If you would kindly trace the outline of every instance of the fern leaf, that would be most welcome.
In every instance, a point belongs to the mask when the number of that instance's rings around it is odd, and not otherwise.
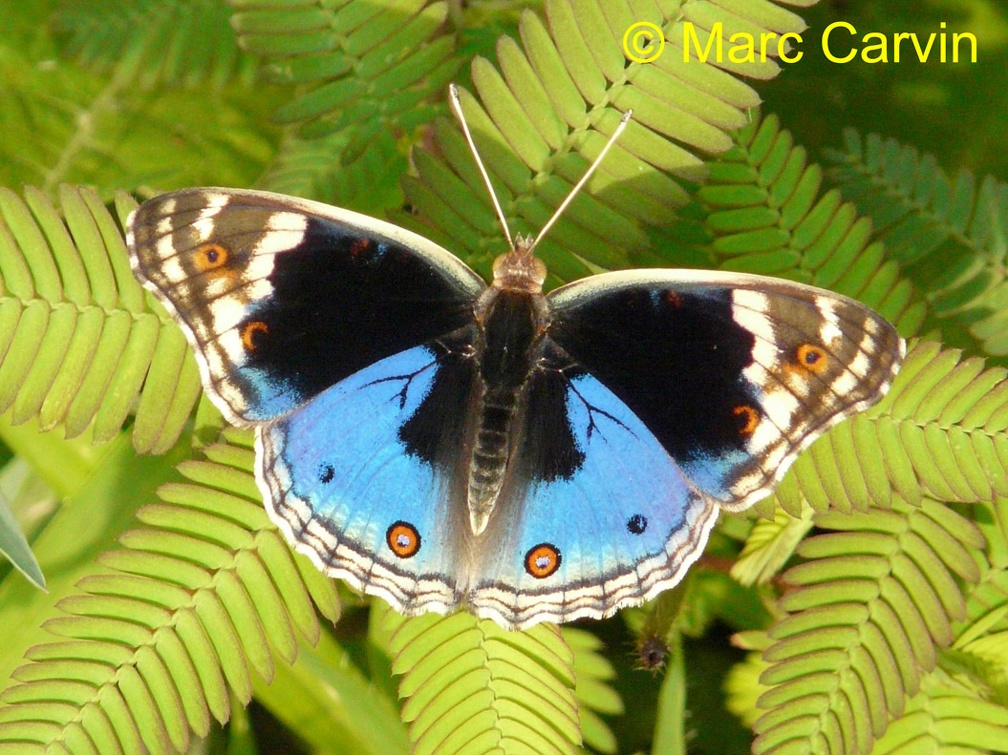
[[[759,718],[761,713],[758,703],[760,696],[767,691],[768,687],[760,683],[760,677],[770,665],[762,659],[762,652],[749,652],[743,662],[735,664],[730,670],[725,680],[726,708],[751,728]],[[734,644],[749,650],[764,650],[771,642],[764,632],[751,631],[734,635]]]
[[[415,753],[442,752],[481,753],[497,750],[566,753],[580,743],[572,653],[555,626],[540,625],[527,632],[507,632],[490,620],[479,620],[467,613],[457,613],[445,618],[427,615],[407,620],[389,611],[386,616],[395,673],[403,675],[399,694],[407,699],[402,711],[403,720],[410,722],[410,736]]]
[[[869,222],[858,218],[853,205],[841,203],[837,190],[820,195],[823,171],[817,164],[808,165],[804,148],[794,146],[790,133],[781,130],[778,119],[772,115],[752,123],[735,134],[736,147],[710,164],[710,179],[696,194],[708,213],[706,223],[713,236],[712,247],[721,266],[733,270],[783,276],[834,290],[865,302],[895,323],[902,334],[917,333],[927,310],[908,281],[901,276],[897,262],[884,260],[880,243],[871,243]]]
[[[288,134],[282,142],[274,160],[259,182],[263,188],[282,193],[305,197],[379,217],[384,216],[389,209],[401,207],[403,198],[397,177],[407,170],[407,157],[400,149],[391,132],[383,132],[370,141],[368,149],[355,156],[349,163],[332,158],[342,152],[345,158],[352,136],[344,131],[326,137],[308,140]]]
[[[754,92],[728,73],[696,60],[683,65],[681,54],[666,53],[653,63],[626,62],[620,54],[623,34],[636,20],[659,22],[671,44],[682,39],[682,17],[694,13],[700,26],[720,19],[730,24],[739,18],[710,3],[686,2],[663,18],[621,2],[597,6],[552,0],[546,3],[546,24],[530,11],[523,14],[519,26],[522,46],[505,38],[498,46],[499,70],[479,57],[472,65],[472,78],[479,100],[463,92],[463,107],[507,215],[522,233],[537,231],[599,152],[623,110],[634,108],[635,117],[604,163],[539,249],[557,281],[570,280],[602,267],[625,267],[630,253],[645,249],[650,241],[642,226],[668,217],[672,208],[685,203],[687,195],[680,181],[698,179],[705,171],[698,151],[723,151],[731,145],[728,132],[746,123],[745,109],[759,102]],[[502,244],[482,182],[455,128],[435,128],[436,147],[440,158],[417,159],[419,178],[404,183],[408,201],[422,211],[430,227],[421,230],[434,238],[450,235],[473,255],[473,265],[485,271]],[[783,30],[801,22],[790,14],[753,11],[745,23],[751,28]],[[766,76],[776,71],[776,64],[731,67],[736,74]],[[417,228],[418,221],[402,215],[398,221]]]
[[[791,515],[799,515],[804,501],[820,512],[832,507],[842,511],[867,511],[870,505],[888,507],[893,495],[913,505],[927,495],[939,500],[973,503],[991,500],[996,495],[1008,495],[1008,403],[1008,373],[998,367],[983,370],[983,361],[977,358],[964,359],[958,350],[942,350],[937,343],[920,343],[911,348],[888,397],[875,407],[835,427],[800,457],[772,498]]]
[[[995,631],[986,633],[961,645],[957,645],[955,652],[951,651],[947,654],[957,663],[968,668],[972,677],[982,682],[990,697],[1003,707],[1008,708],[1008,631]],[[1004,605],[999,613],[1002,620],[1008,607]]]
[[[772,664],[760,679],[772,688],[761,696],[759,705],[772,709],[756,721],[754,751],[829,752],[867,752],[885,730],[889,717],[903,715],[906,699],[919,692],[921,675],[935,668],[936,648],[948,646],[952,640],[951,621],[966,618],[966,603],[956,579],[975,583],[980,575],[970,550],[984,547],[982,535],[974,526],[941,504],[925,499],[916,509],[894,499],[891,511],[878,510],[851,515],[821,514],[815,520],[818,527],[839,532],[817,536],[803,542],[796,552],[808,561],[789,570],[783,578],[795,588],[781,599],[781,607],[793,613],[769,630],[775,642],[764,652],[764,659]]]
[[[62,483],[58,490],[63,505],[51,507],[46,513],[45,527],[31,537],[32,548],[47,576],[47,593],[38,592],[16,576],[10,575],[0,583],[0,626],[4,626],[4,642],[0,650],[0,678],[7,679],[20,663],[28,647],[52,638],[39,626],[53,614],[53,604],[61,597],[75,593],[75,582],[94,572],[95,560],[99,553],[115,546],[116,539],[131,525],[138,499],[153,498],[155,488],[167,478],[182,456],[182,445],[188,445],[186,440],[167,454],[160,456],[140,456],[132,449],[128,434],[122,434],[96,452],[89,442],[60,440],[51,433],[32,432],[29,425],[7,430],[6,436],[13,439],[13,448],[33,448],[33,453],[43,454],[51,468],[51,476]],[[60,475],[61,465],[69,471],[70,480],[63,480]],[[130,476],[123,476],[121,469],[130,469]]]
[[[573,652],[575,681],[575,693],[577,698],[579,724],[586,746],[603,753],[615,753],[618,749],[618,743],[615,736],[599,714],[618,716],[624,714],[624,704],[618,693],[608,683],[616,677],[615,669],[602,653],[603,643],[594,634],[568,626],[561,628],[563,639]]]
[[[264,59],[267,78],[277,83],[309,84],[314,86],[279,109],[274,118],[282,124],[299,124],[300,136],[317,137],[354,127],[354,144],[362,146],[379,133],[397,127],[408,127],[430,120],[436,110],[421,105],[435,92],[441,93],[458,68],[458,60],[452,55],[455,44],[453,36],[444,32],[447,3],[410,0],[386,6],[348,2],[326,3],[274,3],[267,0],[230,0],[235,12],[231,19],[242,48]]]
[[[121,60],[116,70],[106,75],[88,72],[53,55],[51,39],[36,44],[32,55],[5,45],[0,67],[0,78],[5,82],[4,95],[0,100],[0,119],[4,124],[4,138],[0,144],[0,184],[8,186],[36,185],[47,195],[55,195],[60,182],[94,186],[106,198],[121,188],[142,185],[250,185],[272,152],[275,133],[263,125],[264,116],[275,107],[278,93],[236,82],[220,87],[205,82],[202,88],[145,90],[132,82],[135,60]]]
[[[959,672],[956,677],[968,676],[983,697],[1008,707],[1008,667],[1006,649],[1008,634],[1008,498],[998,495],[991,503],[983,504],[976,518],[977,525],[987,540],[986,559],[978,559],[981,574],[979,582],[971,587],[967,596],[967,620],[957,625],[955,646],[945,653],[945,668]]]
[[[893,721],[872,752],[878,755],[901,752],[947,752],[984,754],[990,752],[1004,752],[1008,736],[1008,712],[1005,708],[977,698],[972,691],[946,678],[935,678],[927,681],[922,692],[908,701],[905,713]]]
[[[144,294],[130,272],[120,231],[98,197],[90,190],[62,187],[60,193],[63,218],[39,190],[27,188],[24,201],[8,189],[0,189],[0,353],[0,411],[11,410],[11,420],[16,424],[37,417],[42,431],[62,425],[69,438],[91,428],[95,442],[108,440],[118,432],[139,395],[134,428],[134,443],[139,450],[163,452],[177,440],[200,392],[198,375],[186,343],[166,313]]]
[[[409,745],[407,730],[400,720],[399,706],[392,689],[386,694],[379,676],[372,667],[369,676],[359,669],[351,652],[337,644],[331,632],[322,632],[317,646],[300,645],[297,662],[292,666],[277,664],[275,678],[268,683],[256,681],[254,685],[256,703],[265,707],[280,721],[297,733],[300,740],[318,753],[343,753],[347,755],[408,755]]]
[[[754,525],[738,558],[731,568],[731,576],[744,585],[766,583],[776,575],[793,554],[795,548],[813,526],[811,508],[804,507],[799,516],[790,516],[781,508],[776,509],[772,519],[757,521]]]
[[[58,605],[66,615],[46,621],[44,628],[66,639],[35,646],[27,654],[31,662],[13,672],[20,684],[5,689],[0,697],[9,705],[0,710],[0,738],[10,741],[36,742],[78,753],[86,740],[123,743],[104,752],[186,750],[191,732],[205,736],[212,716],[222,722],[229,716],[228,687],[243,704],[253,694],[249,666],[268,679],[273,675],[273,654],[292,663],[298,649],[295,631],[310,642],[317,642],[320,632],[308,590],[333,593],[333,585],[314,569],[301,570],[262,510],[251,473],[252,449],[219,443],[207,448],[204,460],[185,461],[178,469],[188,481],[169,483],[160,490],[165,503],[149,505],[137,513],[145,528],[127,532],[120,538],[126,549],[109,551],[100,559],[109,571],[84,578],[78,585],[81,593],[63,598]]]
[[[828,153],[836,165],[831,175],[842,192],[867,216],[872,217],[891,255],[903,265],[907,276],[921,284],[934,311],[927,325],[940,327],[946,344],[964,346],[1002,357],[1008,354],[1008,323],[1004,306],[1008,292],[1008,280],[1004,272],[1005,239],[1008,234],[1008,187],[988,176],[979,184],[968,171],[962,171],[953,179],[942,172],[934,155],[920,155],[914,148],[870,134],[863,139],[853,131],[846,131],[845,151]]]
[[[208,81],[217,87],[236,77],[250,81],[254,70],[254,60],[240,53],[228,19],[228,7],[218,0],[199,0],[195,2],[148,0],[102,0],[89,3],[63,3],[53,16],[54,33],[61,43],[64,54],[75,59],[82,66],[104,75],[119,68],[119,76],[145,88],[160,84],[182,84],[193,86]]]

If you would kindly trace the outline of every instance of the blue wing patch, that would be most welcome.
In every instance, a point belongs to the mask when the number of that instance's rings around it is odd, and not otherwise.
[[[257,429],[257,479],[272,517],[290,539],[325,572],[345,579],[357,588],[381,596],[405,612],[431,610],[443,613],[456,604],[454,548],[443,540],[447,515],[445,481],[433,464],[410,451],[400,432],[428,397],[440,367],[436,350],[422,345],[393,355],[355,373],[283,418]]]
[[[482,536],[473,536],[460,515],[462,483],[420,441],[425,432],[405,430],[420,421],[445,431],[444,413],[465,417],[468,390],[455,365],[433,345],[409,349],[366,368],[325,391],[298,410],[257,430],[257,479],[274,521],[322,570],[409,613],[429,610],[443,613],[465,602],[479,614],[516,626],[544,620],[568,621],[583,616],[599,617],[650,598],[678,581],[697,557],[717,516],[717,506],[695,489],[655,437],[617,397],[589,374],[566,378],[555,372],[539,376],[562,384],[563,407],[558,416],[577,452],[552,475],[529,474],[543,466],[532,457],[556,455],[556,413],[528,412],[524,447],[494,523]],[[457,458],[458,441],[453,439],[444,455]],[[448,436],[466,432],[464,418]]]
[[[566,420],[579,462],[566,474],[533,482],[515,510],[520,512],[511,520],[513,543],[494,551],[501,554],[482,563],[484,577],[469,599],[479,613],[518,626],[533,620],[568,621],[583,616],[600,617],[613,614],[619,607],[640,603],[678,582],[699,555],[719,512],[715,502],[696,489],[651,432],[622,401],[591,375],[584,374],[563,379]],[[538,433],[535,424],[554,420],[530,411],[525,430],[525,455],[535,455],[541,441],[557,435],[553,432]],[[507,537],[500,528],[491,535]],[[548,451],[557,451],[555,440]]]
[[[832,425],[883,396],[900,362],[903,346],[896,331],[885,320],[855,301],[801,284],[752,276],[705,271],[643,270],[599,275],[563,286],[547,295],[553,317],[549,335],[575,362],[610,388],[647,425],[695,485],[729,511],[743,510],[771,491],[801,450]]]
[[[471,323],[473,302],[485,288],[484,282],[460,260],[428,240],[387,223],[319,203],[263,192],[224,189],[191,189],[157,197],[138,208],[127,225],[132,265],[137,276],[179,322],[194,350],[207,393],[229,421],[240,426],[269,421],[292,410],[346,377],[384,358],[435,339]]]
[[[857,302],[809,286],[745,275],[698,271],[657,270],[602,274],[541,294],[545,270],[525,238],[495,262],[492,287],[437,244],[387,223],[309,201],[259,192],[209,188],[177,192],[146,202],[127,221],[132,270],[180,324],[193,348],[207,394],[234,425],[256,425],[256,476],[271,516],[292,543],[325,571],[407,613],[446,612],[463,603],[511,628],[611,614],[676,584],[701,552],[720,509],[742,510],[771,491],[799,452],[830,426],[878,401],[887,391],[904,353],[904,344],[890,324]]]

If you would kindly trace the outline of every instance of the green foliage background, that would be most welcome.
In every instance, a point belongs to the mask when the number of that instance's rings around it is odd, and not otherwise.
[[[0,573],[0,752],[562,752],[1008,752],[1008,286],[1005,281],[1008,149],[1008,11],[996,0],[771,3],[767,0],[548,0],[544,3],[297,0],[34,0],[0,4],[0,545]],[[331,583],[288,548],[264,514],[251,474],[251,443],[202,399],[194,362],[177,327],[131,278],[120,227],[137,199],[187,185],[252,186],[306,196],[391,219],[427,234],[484,272],[504,244],[474,167],[443,102],[446,83],[455,80],[467,90],[464,105],[515,231],[535,232],[587,165],[628,106],[636,117],[599,172],[541,247],[555,284],[608,267],[703,266],[780,275],[855,296],[887,316],[910,341],[910,353],[890,396],[881,405],[836,427],[802,455],[775,493],[747,516],[723,517],[703,558],[677,590],[604,622],[510,634],[466,614],[406,620]],[[971,31],[980,40],[977,64],[827,62],[818,47],[821,30],[836,19],[879,32]],[[805,30],[801,63],[677,64],[674,44],[684,19],[734,30]],[[628,63],[620,48],[621,32],[635,20],[659,23],[671,43],[657,63]]]

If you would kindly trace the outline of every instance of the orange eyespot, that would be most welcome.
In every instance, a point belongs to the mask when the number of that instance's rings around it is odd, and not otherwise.
[[[413,525],[403,521],[397,521],[388,528],[386,535],[386,540],[389,547],[395,555],[401,558],[409,558],[416,554],[420,548],[421,540],[419,533]]]
[[[243,326],[241,332],[241,341],[247,352],[255,352],[262,344],[262,340],[269,332],[267,324],[262,321],[251,321]]]
[[[758,411],[752,407],[747,405],[740,405],[733,408],[732,413],[737,417],[741,418],[742,423],[739,429],[739,435],[746,436],[752,435],[759,423],[760,419]]]
[[[828,363],[828,359],[825,350],[818,346],[806,343],[799,346],[796,350],[796,361],[799,366],[819,375],[826,370]]]
[[[537,579],[542,579],[550,576],[557,571],[561,563],[561,555],[559,550],[550,543],[541,543],[528,551],[525,557],[525,568],[528,574]]]
[[[371,241],[366,238],[357,238],[352,241],[349,248],[350,256],[355,257],[368,250],[371,245]]]
[[[194,259],[197,269],[204,272],[221,269],[227,266],[229,259],[229,254],[226,248],[217,243],[207,243],[197,248],[194,253]]]
[[[678,308],[681,306],[682,302],[681,298],[678,293],[672,290],[669,290],[664,293],[664,298],[665,302],[674,308]]]

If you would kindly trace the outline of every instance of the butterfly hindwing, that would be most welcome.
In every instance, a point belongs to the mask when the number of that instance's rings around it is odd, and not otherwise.
[[[273,422],[257,428],[257,478],[272,517],[291,540],[327,574],[346,579],[357,588],[384,598],[402,612],[413,613],[423,610],[446,611],[458,604],[458,549],[452,544],[451,469],[441,464],[440,443],[458,449],[472,377],[471,360],[456,357],[440,345],[417,346],[374,363],[319,394],[302,407]],[[410,427],[435,423],[438,433]]]
[[[483,560],[483,575],[470,600],[481,614],[518,626],[543,620],[568,621],[584,616],[603,618],[625,605],[636,605],[679,581],[689,566],[698,558],[719,512],[716,503],[696,489],[641,420],[617,397],[589,373],[545,360],[541,370],[532,376],[523,423],[522,445],[516,460],[517,490],[513,516],[508,507],[488,535],[500,543],[499,556]]]
[[[226,189],[192,189],[164,195],[142,205],[129,220],[128,237],[134,271],[182,325],[197,357],[207,392],[229,420],[239,425],[265,421],[290,411],[332,385],[372,363],[455,330],[472,320],[472,303],[486,284],[458,259],[431,242],[396,226],[319,203],[261,192]]]
[[[748,275],[686,270],[640,271],[599,275],[561,287],[548,296],[553,318],[549,336],[578,364],[614,392],[640,418],[696,486],[729,510],[743,509],[770,492],[800,451],[833,424],[879,400],[886,392],[901,359],[903,344],[891,325],[863,305],[841,296],[800,284]]]

